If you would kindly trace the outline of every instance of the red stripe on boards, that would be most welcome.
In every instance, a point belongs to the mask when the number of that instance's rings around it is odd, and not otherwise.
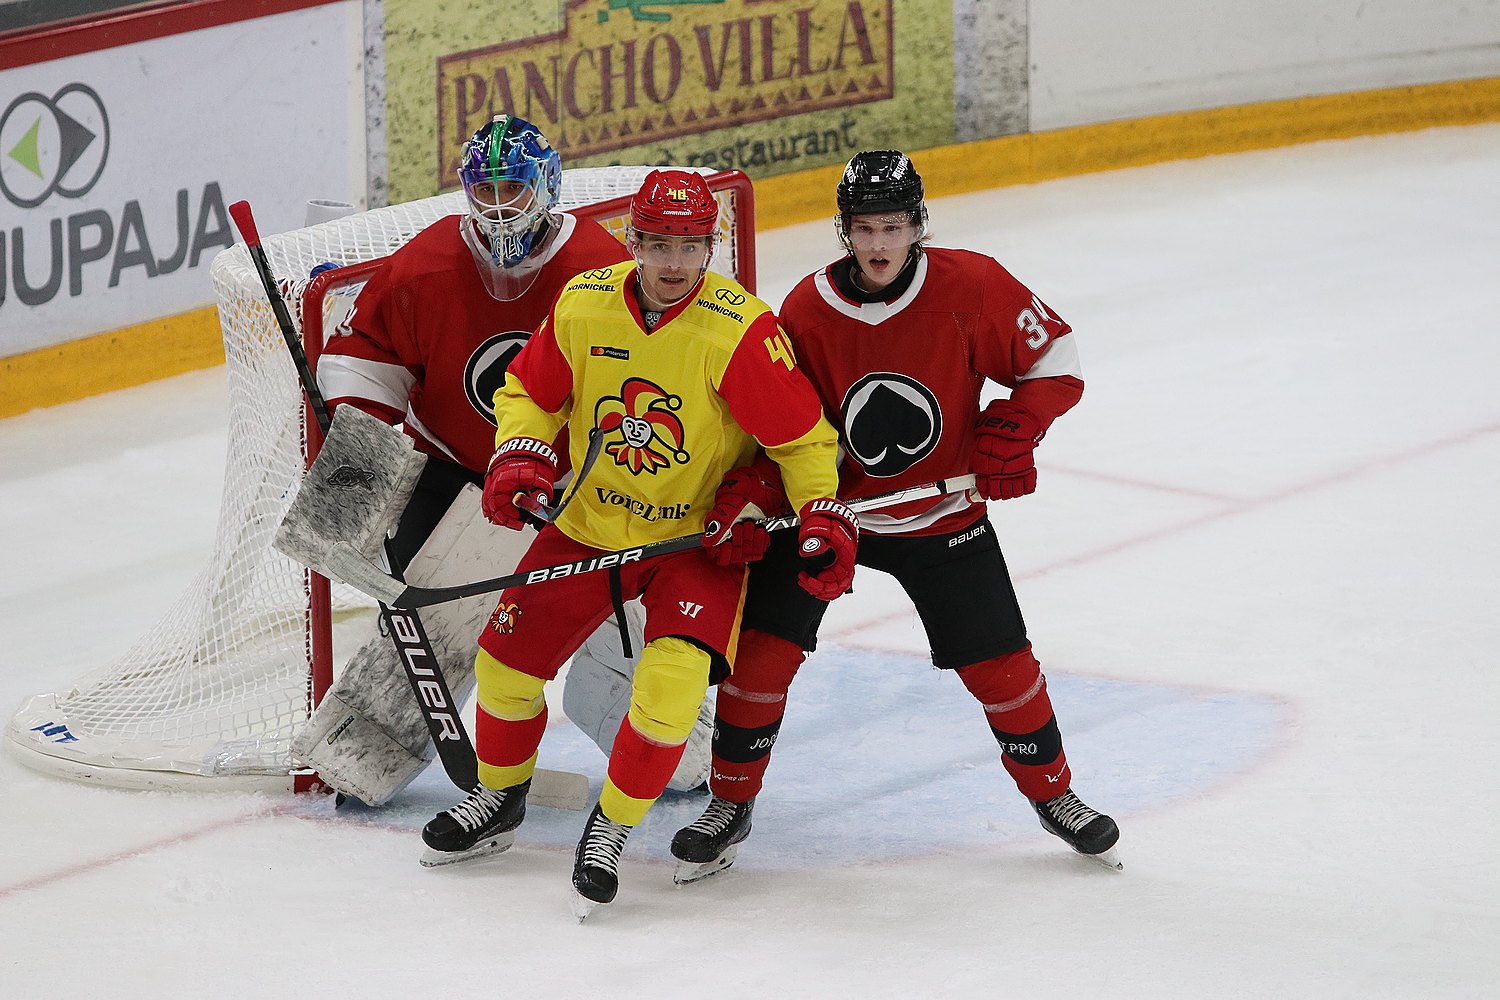
[[[202,29],[335,3],[342,0],[165,0],[159,3],[148,3],[112,13],[76,18],[43,26],[19,29],[0,34],[0,70],[29,65]]]

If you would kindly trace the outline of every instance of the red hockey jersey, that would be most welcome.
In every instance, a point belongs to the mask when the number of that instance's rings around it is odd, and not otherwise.
[[[891,302],[858,303],[841,294],[830,276],[831,265],[803,279],[786,298],[779,318],[793,342],[800,365],[818,392],[845,449],[839,496],[849,500],[969,473],[983,383],[988,379],[1011,389],[1011,397],[1033,411],[1044,428],[1078,401],[1084,388],[1071,328],[993,258],[969,251],[927,248],[919,258],[910,286]],[[860,516],[862,530],[891,534],[935,534],[956,530],[979,516],[982,506],[961,494],[909,503]]]
[[[594,221],[562,213],[563,227],[545,252],[546,260],[532,287],[518,299],[502,303],[489,295],[458,227],[464,216],[445,217],[418,234],[375,273],[359,294],[351,317],[338,327],[319,360],[317,376],[320,389],[331,405],[352,404],[394,425],[402,422],[419,450],[483,472],[494,450],[493,394],[504,381],[506,367],[548,313],[559,291],[570,279],[587,270],[606,267],[629,259],[623,245]]]

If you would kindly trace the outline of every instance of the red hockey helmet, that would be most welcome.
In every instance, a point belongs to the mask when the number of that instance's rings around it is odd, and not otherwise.
[[[718,203],[701,174],[677,169],[657,169],[649,173],[631,201],[631,226],[636,232],[660,235],[699,237],[713,236],[717,233]]]

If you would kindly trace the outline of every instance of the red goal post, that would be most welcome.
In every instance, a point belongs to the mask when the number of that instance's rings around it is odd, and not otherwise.
[[[224,339],[229,405],[224,478],[216,536],[206,564],[160,620],[144,632],[123,656],[64,690],[29,697],[4,728],[7,746],[22,762],[42,772],[120,787],[224,790],[229,788],[290,789],[307,784],[289,755],[291,740],[331,681],[338,648],[373,636],[371,602],[345,588],[333,588],[272,548],[271,539],[319,442],[292,362],[244,244],[218,253],[210,268]],[[313,358],[324,335],[380,262],[438,218],[466,211],[462,192],[369,211],[263,239],[262,247]],[[721,243],[712,267],[755,289],[754,204],[751,183],[741,172],[702,172],[721,203]],[[629,201],[651,167],[620,166],[564,170],[561,208],[598,220],[622,239]],[[310,278],[311,270],[328,262],[337,266]]]

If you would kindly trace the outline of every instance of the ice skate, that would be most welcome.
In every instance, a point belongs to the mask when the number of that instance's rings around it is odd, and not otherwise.
[[[596,805],[589,817],[575,854],[573,912],[581,923],[596,906],[610,903],[615,898],[618,887],[618,865],[625,843],[633,828],[616,823],[604,815],[600,806]]]
[[[677,832],[671,843],[671,853],[679,860],[673,879],[678,884],[687,884],[728,868],[737,857],[737,845],[749,836],[754,802],[736,803],[714,796],[703,815],[693,823]]]
[[[422,836],[427,849],[419,861],[425,867],[435,867],[467,861],[503,852],[513,845],[516,830],[524,819],[526,798],[530,785],[529,781],[499,792],[479,785],[464,801],[439,814],[424,827]]]
[[[1114,871],[1123,869],[1115,848],[1119,838],[1118,826],[1110,817],[1088,807],[1070,790],[1062,795],[1046,801],[1032,803],[1043,828],[1064,841],[1077,852]]]

